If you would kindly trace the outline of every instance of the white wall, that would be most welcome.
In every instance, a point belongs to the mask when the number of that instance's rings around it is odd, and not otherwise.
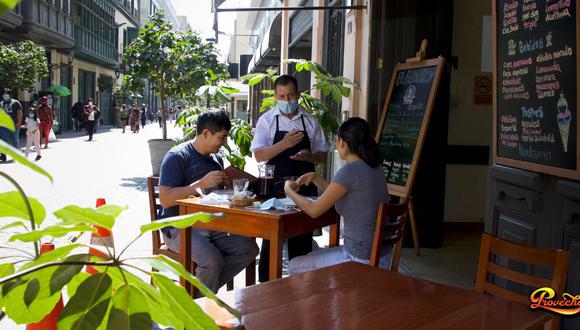
[[[484,16],[491,15],[491,1],[454,1],[453,44],[453,55],[458,57],[458,68],[453,70],[451,76],[451,89],[448,136],[448,145],[490,146],[492,126],[492,105],[475,105],[473,100],[474,80],[475,76],[484,75],[492,76],[490,72],[481,72],[482,26]],[[445,211],[444,218],[445,222],[483,222],[485,211],[487,165],[448,165],[446,173]]]

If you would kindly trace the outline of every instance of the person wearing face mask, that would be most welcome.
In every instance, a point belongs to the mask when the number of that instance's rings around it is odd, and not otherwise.
[[[19,101],[11,98],[11,93],[9,89],[4,89],[2,95],[2,111],[3,111],[12,118],[15,128],[14,132],[11,131],[4,127],[0,127],[0,140],[2,140],[17,148],[19,147],[19,134],[22,121],[23,114],[22,107]],[[0,153],[0,161],[6,161],[6,155]]]
[[[100,112],[97,106],[94,105],[92,98],[89,98],[85,106],[84,110],[85,126],[87,130],[89,137],[88,141],[92,141],[95,128],[96,124],[100,117]]]
[[[40,121],[35,108],[31,107],[28,111],[27,117],[25,120],[25,125],[22,127],[27,129],[27,137],[25,153],[26,157],[28,157],[32,143],[34,143],[37,155],[35,161],[41,160],[40,135],[39,129]]]
[[[274,88],[277,107],[266,112],[259,118],[251,148],[257,161],[262,162],[275,166],[274,175],[276,184],[274,188],[274,193],[283,193],[284,177],[299,176],[315,171],[315,164],[326,162],[329,147],[322,128],[315,118],[299,106],[300,94],[296,78],[289,75],[282,75],[274,81]],[[312,233],[288,239],[288,251],[289,259],[312,252]],[[269,257],[269,241],[264,240],[262,246],[259,265],[259,278],[260,282],[268,281]],[[301,188],[300,193],[307,196],[316,196],[318,192],[316,186],[310,185]]]
[[[40,105],[37,109],[38,116],[40,120],[40,124],[39,128],[40,132],[40,143],[42,144],[43,137],[45,140],[45,144],[44,148],[47,149],[49,141],[49,135],[52,127],[53,117],[54,113],[52,108],[48,104],[48,100],[46,96],[42,96],[40,99]]]

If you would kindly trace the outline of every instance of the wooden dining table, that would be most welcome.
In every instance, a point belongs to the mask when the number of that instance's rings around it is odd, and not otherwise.
[[[339,241],[339,226],[340,218],[333,208],[314,220],[299,209],[291,209],[287,211],[279,210],[265,210],[227,205],[215,205],[201,204],[199,198],[190,198],[177,201],[180,211],[180,215],[190,214],[198,212],[223,213],[223,217],[218,217],[207,223],[200,222],[193,224],[191,228],[180,229],[180,263],[191,273],[191,229],[194,228],[225,232],[244,236],[261,238],[270,240],[269,279],[276,279],[281,277],[282,269],[282,246],[283,240],[311,232],[315,229],[330,226],[329,246],[337,246]]]
[[[539,329],[552,315],[539,311],[532,311],[526,305],[467,290],[384,270],[355,262],[349,262],[300,274],[258,285],[244,288],[218,295],[224,301],[242,313],[241,326],[246,329],[435,329]],[[219,310],[213,302],[205,298],[195,300],[211,317],[214,311]],[[222,309],[221,319],[232,324],[232,316],[224,316]]]

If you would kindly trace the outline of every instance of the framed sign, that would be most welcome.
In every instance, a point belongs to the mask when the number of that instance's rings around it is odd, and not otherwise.
[[[417,61],[397,64],[392,75],[376,138],[383,159],[382,168],[387,179],[389,194],[407,198],[411,190],[425,135],[428,127],[432,109],[443,67],[444,59],[440,57],[435,59]]]
[[[494,0],[493,5],[493,20],[494,86],[495,90],[493,104],[493,154],[495,163],[577,180],[580,179],[580,160],[578,150],[580,142],[577,130],[579,122],[577,108],[579,104],[578,81],[578,31],[576,1]]]

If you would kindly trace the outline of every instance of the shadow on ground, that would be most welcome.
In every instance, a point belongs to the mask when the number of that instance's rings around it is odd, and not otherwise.
[[[130,178],[122,178],[122,183],[121,181],[120,186],[129,188],[133,188],[139,191],[146,191],[147,189],[147,178],[145,177],[134,177]]]

